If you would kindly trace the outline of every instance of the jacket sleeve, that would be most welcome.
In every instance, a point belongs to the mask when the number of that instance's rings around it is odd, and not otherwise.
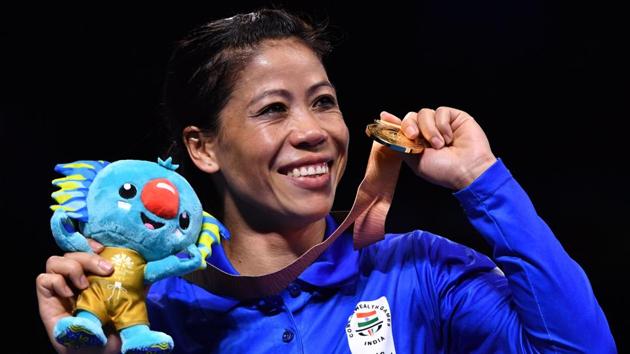
[[[499,268],[489,272],[461,272],[444,283],[440,292],[444,334],[449,338],[450,352],[548,352],[615,353],[616,349],[606,318],[594,295],[587,277],[578,264],[570,258],[547,225],[537,214],[528,196],[507,170],[502,161],[498,161],[468,187],[455,193],[471,222],[493,249],[493,257]]]

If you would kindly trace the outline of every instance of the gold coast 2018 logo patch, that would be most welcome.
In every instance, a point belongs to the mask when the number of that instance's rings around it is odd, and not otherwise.
[[[373,301],[362,301],[357,304],[352,315],[349,318],[346,328],[346,332],[350,349],[353,354],[365,353],[384,354],[395,354],[394,340],[392,335],[391,314],[390,308],[386,298],[382,297]]]

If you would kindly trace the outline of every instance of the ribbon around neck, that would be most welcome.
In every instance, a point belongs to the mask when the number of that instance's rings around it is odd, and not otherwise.
[[[329,247],[350,225],[354,223],[353,234],[354,249],[359,249],[384,238],[384,228],[386,216],[391,204],[399,173],[402,160],[396,152],[376,142],[373,142],[365,176],[358,188],[354,203],[346,218],[328,238],[312,247],[289,265],[275,272],[259,276],[239,275],[229,274],[210,264],[205,270],[196,271],[185,276],[187,280],[217,295],[226,296],[241,300],[255,299],[278,294],[283,290],[293,281]]]

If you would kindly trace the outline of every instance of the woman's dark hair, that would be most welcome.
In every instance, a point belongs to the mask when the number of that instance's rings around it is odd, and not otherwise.
[[[239,72],[247,65],[263,41],[276,39],[295,38],[300,40],[322,58],[331,51],[331,45],[325,34],[326,24],[317,24],[283,10],[277,9],[264,9],[254,12],[235,16],[210,22],[194,30],[185,38],[176,44],[168,65],[163,94],[163,101],[166,123],[171,135],[172,143],[168,153],[184,164],[182,172],[190,179],[200,195],[206,196],[212,191],[204,190],[209,183],[206,175],[205,183],[195,183],[195,179],[203,178],[195,171],[186,155],[182,140],[182,132],[185,127],[193,125],[212,133],[217,133],[219,125],[219,114],[228,102]]]

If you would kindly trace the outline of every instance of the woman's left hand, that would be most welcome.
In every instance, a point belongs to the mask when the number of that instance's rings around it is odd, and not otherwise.
[[[445,107],[440,107],[436,110],[423,108],[418,112],[409,112],[401,121],[398,117],[386,112],[381,112],[381,119],[387,121],[401,125],[401,129],[408,138],[415,139],[419,134],[432,144],[430,148],[426,148],[421,154],[402,154],[405,161],[415,173],[428,181],[451,189],[458,190],[467,186],[471,183],[496,161],[484,132],[474,119],[467,113],[453,108]]]

